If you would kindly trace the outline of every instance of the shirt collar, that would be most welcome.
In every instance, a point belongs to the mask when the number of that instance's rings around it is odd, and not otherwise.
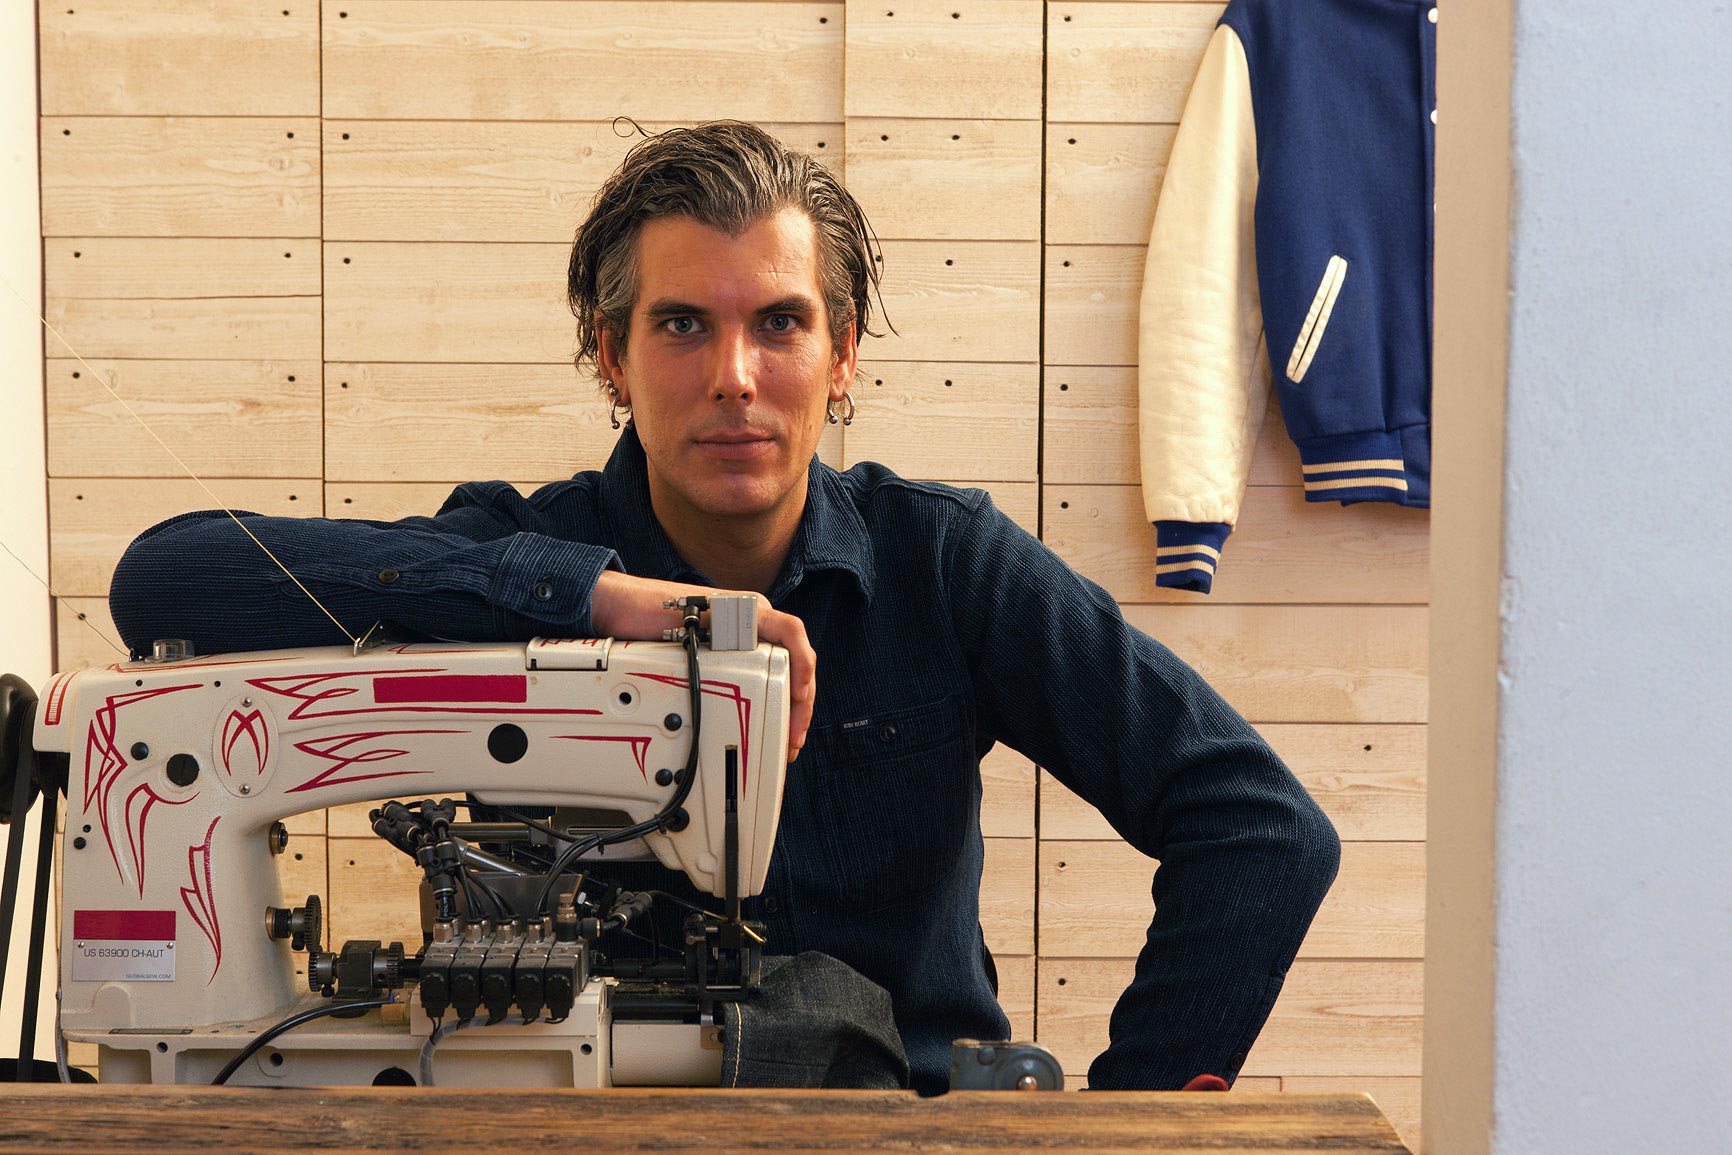
[[[835,570],[851,575],[863,601],[870,603],[876,575],[869,531],[840,474],[814,457],[808,468],[808,499],[781,575],[770,592],[771,603],[780,603],[812,572]],[[706,577],[681,558],[654,515],[648,483],[646,457],[634,427],[627,425],[602,473],[602,515],[614,547],[629,574],[712,585]]]

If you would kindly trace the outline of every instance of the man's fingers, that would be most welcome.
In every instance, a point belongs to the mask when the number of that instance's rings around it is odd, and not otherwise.
[[[686,594],[718,595],[740,592],[713,590],[643,578],[609,570],[599,576],[591,597],[591,623],[598,635],[640,640],[658,640],[666,627],[677,624],[677,616],[663,605],[664,600]],[[802,621],[796,616],[772,608],[767,599],[759,595],[758,633],[762,640],[785,648],[790,656],[789,683],[791,702],[788,757],[791,762],[803,747],[813,715],[816,692],[816,655]]]
[[[816,654],[807,637],[803,622],[796,616],[766,607],[760,617],[760,636],[765,640],[781,646],[788,651],[790,658],[789,676],[791,707],[789,722],[789,762],[795,758],[804,744],[812,717],[816,691]]]

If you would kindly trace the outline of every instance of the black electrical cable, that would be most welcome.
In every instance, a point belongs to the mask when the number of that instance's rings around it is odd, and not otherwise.
[[[547,877],[532,909],[532,917],[538,917],[546,911],[548,897],[557,884],[558,879],[562,876],[571,864],[583,854],[601,845],[601,835],[593,835],[571,845],[553,864],[548,871]]]
[[[499,892],[477,873],[469,872],[475,886],[487,896],[496,913],[502,921],[512,919],[515,915],[515,911]]]
[[[692,719],[692,738],[685,771],[678,778],[678,789],[665,808],[650,819],[577,842],[563,854],[551,869],[538,897],[532,913],[539,915],[546,910],[547,899],[565,870],[582,854],[591,849],[633,840],[649,833],[666,830],[666,823],[685,802],[695,783],[699,757],[702,709],[701,688],[697,651],[697,611],[687,608],[683,641],[686,648]]]
[[[455,872],[458,884],[462,889],[467,910],[471,919],[477,919],[480,915],[480,904],[477,892],[464,865],[460,862],[455,865]]]
[[[289,1017],[263,1032],[247,1044],[213,1079],[211,1085],[216,1086],[225,1085],[228,1079],[250,1058],[265,1046],[285,1032],[315,1019],[346,1011],[382,1007],[393,1001],[390,997],[377,999],[333,1002]]]

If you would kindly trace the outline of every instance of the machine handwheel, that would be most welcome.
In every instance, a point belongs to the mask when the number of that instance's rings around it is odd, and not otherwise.
[[[10,824],[18,802],[17,795],[20,774],[27,779],[22,809],[27,814],[38,793],[35,774],[32,727],[37,696],[29,684],[14,674],[0,675],[0,823]]]

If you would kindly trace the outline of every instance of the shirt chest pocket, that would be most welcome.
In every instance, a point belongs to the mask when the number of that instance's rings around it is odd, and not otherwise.
[[[807,745],[821,853],[829,888],[846,907],[864,913],[904,901],[943,882],[956,869],[972,839],[978,807],[979,779],[958,698],[950,698],[824,726]]]

